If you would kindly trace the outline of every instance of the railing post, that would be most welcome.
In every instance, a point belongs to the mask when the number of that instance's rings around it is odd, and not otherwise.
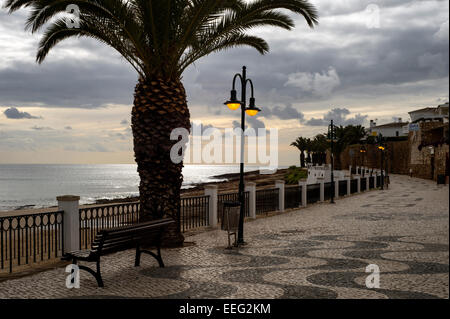
[[[80,197],[71,195],[66,195],[57,197],[58,205],[58,210],[64,211],[63,217],[64,221],[63,220],[64,228],[63,226],[64,236],[64,252],[69,252],[73,251],[80,250],[80,226],[79,207],[79,203]]]
[[[370,190],[370,175],[367,174],[366,177],[366,191]]]
[[[339,184],[340,178],[338,178],[334,180],[334,184],[335,186],[334,191],[335,189],[335,193],[334,195],[335,199],[338,199],[339,197]]]
[[[279,189],[279,210],[280,212],[284,212],[285,208],[285,181],[283,180],[276,180],[275,183],[275,188]]]
[[[351,176],[352,170],[352,165],[349,165],[349,173]]]
[[[324,179],[322,178],[318,178],[318,180],[320,187],[320,202],[323,202],[324,200]]]
[[[347,196],[351,195],[351,174],[348,176],[346,176],[347,184]]]
[[[359,174],[357,177],[356,175],[357,183],[357,193],[361,193],[361,177]]]
[[[252,219],[256,219],[256,183],[252,182],[247,182],[245,185],[245,189],[246,193],[248,190],[249,194],[249,217]]]
[[[305,180],[301,181],[299,181],[299,186],[301,186],[301,201],[302,207],[306,207],[307,205],[307,181]]]
[[[373,173],[374,179],[374,189],[378,188],[377,187],[377,170],[374,169],[373,171],[374,175]]]
[[[359,174],[359,166],[356,166],[356,174]]]
[[[209,226],[214,227],[216,227],[218,223],[218,199],[217,195],[218,191],[218,186],[216,185],[206,185],[204,188],[205,196],[209,196]]]

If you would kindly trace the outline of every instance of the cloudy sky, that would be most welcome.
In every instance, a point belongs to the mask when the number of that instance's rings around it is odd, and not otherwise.
[[[425,0],[310,0],[317,6],[320,16],[320,26],[310,30],[300,17],[296,17],[296,27],[292,32],[270,28],[258,29],[252,32],[267,39],[271,49],[269,54],[261,57],[255,50],[241,48],[206,57],[189,68],[183,76],[192,119],[219,128],[233,127],[239,119],[239,112],[231,112],[221,103],[228,98],[232,76],[245,64],[255,85],[257,103],[264,111],[248,123],[253,127],[279,128],[279,161],[282,166],[298,162],[298,154],[289,144],[299,135],[309,137],[326,130],[325,124],[332,118],[340,124],[362,124],[367,126],[370,119],[377,119],[378,124],[392,122],[394,118],[409,119],[408,112],[418,108],[434,106],[448,101],[449,72],[449,0]],[[9,16],[2,7],[0,13],[0,163],[134,163],[129,125],[133,91],[137,78],[133,69],[111,49],[88,39],[72,39],[60,44],[40,67],[34,61],[39,34],[32,35],[24,30],[26,11],[20,11]]]

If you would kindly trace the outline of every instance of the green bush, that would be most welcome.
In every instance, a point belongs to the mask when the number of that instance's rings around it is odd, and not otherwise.
[[[288,170],[285,175],[285,180],[287,184],[294,185],[298,184],[299,180],[302,179],[307,178],[307,169],[294,166],[292,166],[288,168]]]

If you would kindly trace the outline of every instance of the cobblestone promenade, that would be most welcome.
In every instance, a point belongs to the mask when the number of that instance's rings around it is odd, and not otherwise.
[[[393,175],[389,190],[381,191],[376,190],[338,200],[336,205],[325,203],[271,217],[258,219],[245,224],[245,239],[248,245],[241,249],[225,250],[227,236],[221,230],[210,231],[187,237],[186,241],[196,244],[178,249],[164,249],[162,253],[167,268],[158,268],[155,260],[151,256],[143,255],[140,267],[134,268],[134,251],[130,250],[104,257],[102,261],[105,288],[98,288],[95,279],[85,272],[81,272],[81,289],[68,289],[65,285],[65,268],[58,268],[22,278],[0,282],[0,298],[221,298],[449,298],[449,218],[448,186],[437,186],[434,182]],[[380,269],[380,288],[368,289],[365,284],[366,276],[365,269],[368,264],[377,264]]]

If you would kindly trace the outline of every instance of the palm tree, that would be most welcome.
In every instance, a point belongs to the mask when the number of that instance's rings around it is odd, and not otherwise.
[[[326,152],[329,146],[327,139],[325,134],[319,134],[314,137],[314,138],[313,142],[315,146],[315,150],[316,154],[317,162],[320,165],[326,163]]]
[[[41,64],[49,53],[59,42],[72,37],[84,37],[93,38],[115,49],[138,73],[138,82],[135,88],[132,116],[132,127],[135,157],[140,177],[140,209],[143,220],[169,216],[177,219],[180,200],[180,190],[183,180],[182,173],[183,163],[173,163],[170,157],[170,150],[177,141],[172,141],[169,136],[174,128],[190,129],[190,116],[184,87],[181,81],[183,71],[197,60],[211,53],[239,46],[251,46],[263,55],[270,50],[267,42],[259,37],[250,35],[246,32],[254,27],[273,26],[289,30],[294,27],[294,19],[276,9],[286,9],[303,17],[311,28],[318,23],[317,10],[306,0],[256,0],[249,2],[242,0],[6,0],[5,6],[11,13],[23,7],[31,8],[26,25],[27,29],[36,32],[48,25],[40,41],[36,59]],[[79,28],[69,28],[66,24],[67,18],[61,16],[69,5],[77,5],[80,11]],[[185,240],[177,228],[169,231],[170,240],[180,243]]]
[[[307,138],[306,141],[306,151],[307,155],[306,162],[308,163],[312,163],[312,153],[314,149],[313,141],[309,138]]]
[[[366,131],[364,127],[360,125],[355,126],[353,125],[349,125],[345,127],[345,137],[348,144],[348,145],[357,144],[365,137],[366,137]]]
[[[306,138],[302,137],[298,137],[295,141],[290,144],[292,146],[296,147],[300,152],[300,167],[305,167],[305,152],[308,146],[308,141]]]
[[[335,165],[336,169],[341,169],[341,163],[340,156],[341,154],[345,149],[348,145],[347,132],[349,131],[345,128],[347,127],[340,126],[336,126],[335,128],[335,132],[336,140],[334,144],[334,151]]]

